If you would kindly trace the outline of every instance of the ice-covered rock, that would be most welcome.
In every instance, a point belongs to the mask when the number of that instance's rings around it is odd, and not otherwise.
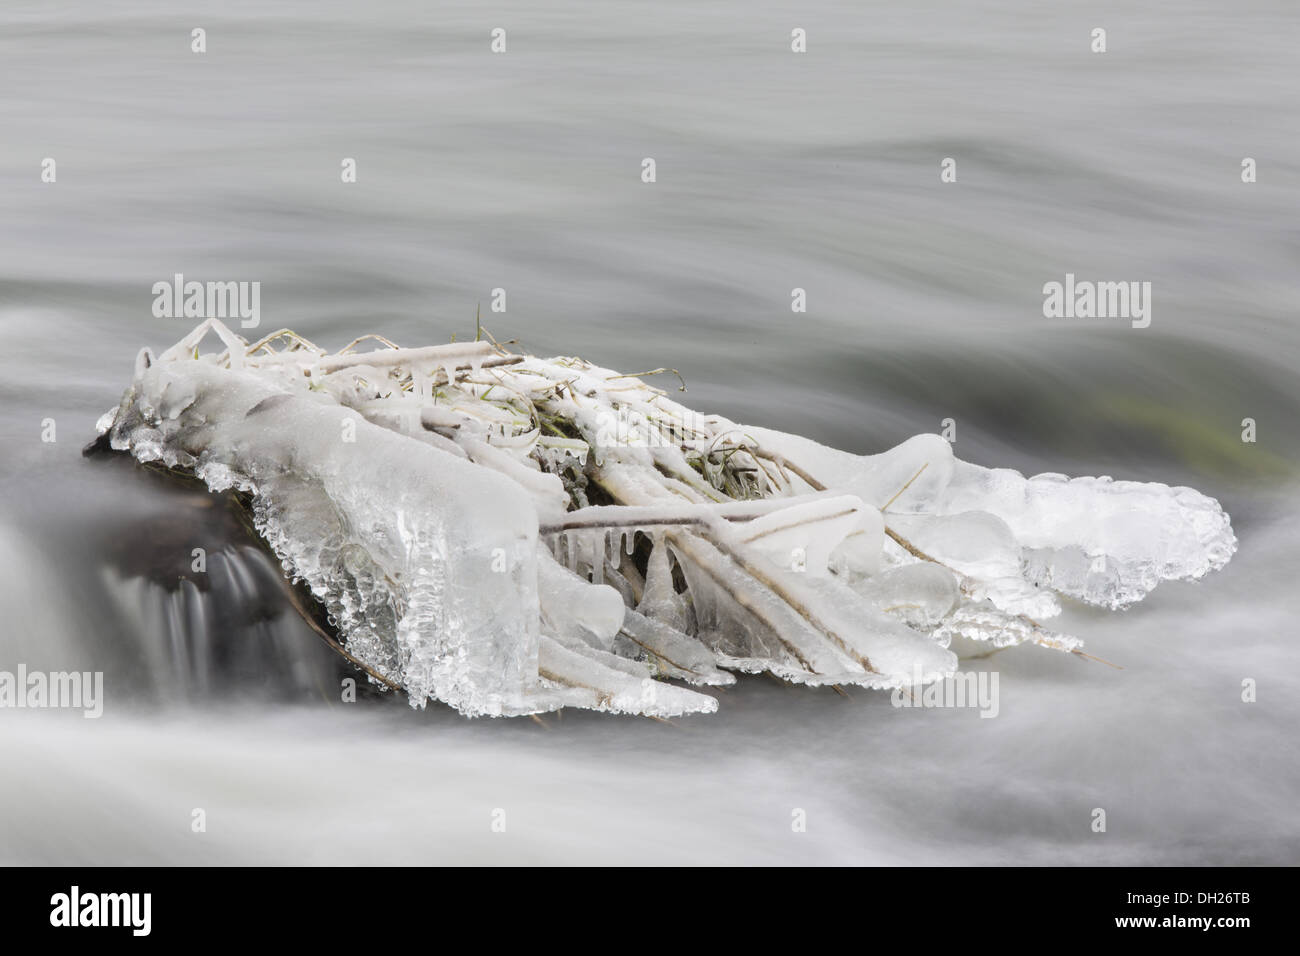
[[[1113,608],[1139,600],[1162,579],[1199,577],[1227,562],[1236,545],[1219,504],[1190,489],[1095,478],[1034,477],[957,461],[943,438],[922,434],[880,455],[856,456],[795,436],[696,414],[643,381],[572,359],[512,355],[488,343],[356,351],[363,338],[331,356],[287,330],[250,345],[211,320],[157,357],[145,349],[119,407],[99,422],[115,448],[247,494],[256,526],[292,577],[311,588],[351,655],[376,679],[402,687],[416,707],[434,698],[470,715],[514,715],[571,706],[661,716],[711,712],[717,699],[664,680],[707,686],[730,682],[728,670],[766,671],[799,683],[902,687],[951,675],[958,665],[949,643],[979,641],[994,649],[1024,643],[1076,652],[1080,643],[1039,624],[1060,610],[1058,594]],[[215,332],[225,350],[201,353],[206,333]]]

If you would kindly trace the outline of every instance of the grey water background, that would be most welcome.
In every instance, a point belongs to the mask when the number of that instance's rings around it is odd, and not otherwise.
[[[0,709],[0,863],[369,862],[1300,863],[1296,623],[1300,212],[1298,14],[1289,2],[1075,3],[339,3],[6,3],[0,10],[0,609],[0,668],[104,670],[105,716]],[[1026,648],[970,664],[1000,673],[1001,711],[892,709],[885,694],[804,690],[754,678],[722,693],[719,714],[671,723],[576,713],[535,722],[473,721],[384,699],[339,703],[337,662],[285,606],[273,573],[220,503],[118,461],[83,460],[79,449],[128,382],[136,350],[175,342],[193,323],[151,316],[151,285],[178,272],[193,280],[260,280],[263,332],[287,325],[328,348],[371,330],[410,345],[473,335],[475,306],[494,335],[632,372],[669,365],[686,377],[685,404],[868,453],[955,419],[957,455],[980,464],[1188,484],[1220,499],[1233,516],[1241,551],[1225,571],[1196,584],[1170,584],[1122,615],[1071,607],[1059,624],[1123,670]],[[1042,285],[1065,276],[1153,283],[1153,324],[1043,318]],[[209,591],[179,583],[197,546],[213,552]],[[1090,53],[1090,30],[1108,29],[1109,53]],[[505,315],[486,310],[494,287],[509,290]],[[508,53],[489,53],[489,31],[507,29]],[[791,28],[807,29],[808,53],[789,52]],[[340,183],[341,158],[357,159],[358,183]],[[807,289],[808,313],[790,312],[791,288]],[[206,28],[208,52],[190,53],[191,28]],[[942,158],[957,159],[958,182],[939,182]],[[1240,182],[1245,156],[1258,160],[1259,182]],[[57,159],[57,184],[39,181],[45,156]],[[656,158],[658,182],[640,182],[642,158]],[[1258,422],[1258,443],[1239,440],[1244,417]],[[1242,679],[1258,680],[1258,702],[1241,702]],[[807,833],[791,832],[792,809],[807,811]],[[1095,807],[1107,810],[1107,833],[1090,831]],[[507,832],[490,832],[494,809],[506,810]],[[190,832],[197,807],[207,811],[207,833]],[[57,442],[40,441],[45,418],[57,422]]]

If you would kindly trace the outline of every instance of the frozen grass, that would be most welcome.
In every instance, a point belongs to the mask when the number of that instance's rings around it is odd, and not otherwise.
[[[211,319],[159,356],[141,351],[132,386],[100,426],[115,448],[250,495],[256,528],[326,610],[341,640],[332,643],[376,681],[405,690],[415,705],[439,698],[467,714],[527,714],[569,706],[661,716],[713,711],[718,701],[695,687],[728,683],[733,672],[762,672],[801,684],[909,688],[955,673],[959,657],[1024,643],[1081,654],[1079,640],[1047,630],[1038,622],[1060,612],[1060,596],[1118,609],[1142,598],[1161,580],[1196,578],[1226,563],[1236,546],[1227,517],[1214,501],[1188,488],[1053,475],[1032,478],[957,461],[942,437],[921,434],[878,456],[854,456],[793,436],[694,412],[646,380],[672,369],[623,375],[572,356],[546,359],[512,353],[488,335],[473,342],[406,349],[378,336],[362,336],[332,355],[288,328],[248,343]],[[220,338],[221,352],[199,351],[209,332]]]

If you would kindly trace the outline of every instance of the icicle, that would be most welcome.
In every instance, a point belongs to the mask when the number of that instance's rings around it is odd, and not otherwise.
[[[567,568],[572,572],[577,573],[579,561],[579,548],[578,544],[580,532],[566,532],[564,535],[566,550]]]
[[[668,552],[662,531],[656,531],[652,538],[653,544],[646,575],[646,583],[642,598],[637,610],[641,613],[679,631],[686,630],[686,616],[684,604],[674,587]]]
[[[600,529],[593,529],[587,537],[587,556],[592,570],[591,579],[594,584],[602,584],[604,580],[605,546],[605,532]]]

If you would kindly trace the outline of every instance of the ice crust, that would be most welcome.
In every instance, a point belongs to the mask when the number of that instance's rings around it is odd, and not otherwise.
[[[157,357],[145,349],[121,404],[98,423],[114,448],[196,474],[214,491],[236,489],[249,495],[255,524],[291,577],[312,590],[352,656],[376,679],[402,687],[415,707],[437,699],[468,715],[520,715],[571,706],[621,713],[674,716],[715,711],[718,700],[694,688],[731,683],[733,672],[767,671],[796,683],[902,687],[951,675],[959,666],[954,643],[982,642],[992,649],[1027,643],[1073,652],[1081,643],[1039,623],[1060,611],[1060,596],[1116,609],[1141,599],[1161,580],[1198,578],[1228,562],[1237,544],[1219,503],[1191,489],[1097,478],[1033,477],[958,461],[940,436],[919,435],[882,454],[859,457],[789,434],[695,414],[642,381],[576,360],[513,356],[483,343],[328,354],[288,333],[251,346],[212,320]],[[202,354],[198,345],[215,331],[226,351]]]

